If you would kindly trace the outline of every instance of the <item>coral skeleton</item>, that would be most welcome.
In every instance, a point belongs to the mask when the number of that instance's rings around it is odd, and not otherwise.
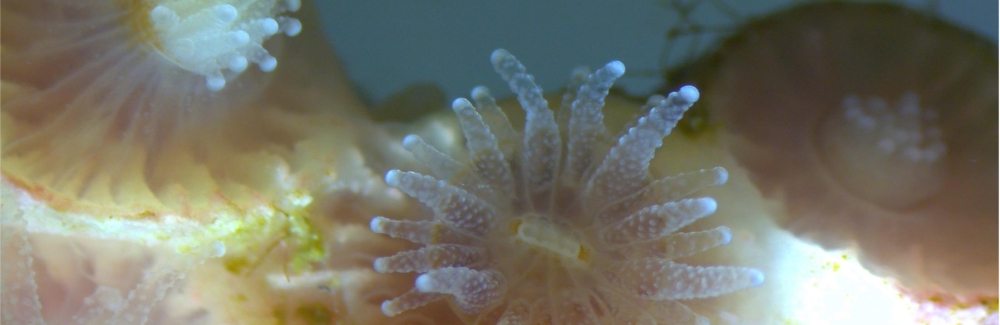
[[[678,231],[713,212],[718,205],[712,197],[690,197],[695,191],[725,182],[729,174],[720,167],[653,180],[648,166],[662,140],[700,95],[694,86],[685,86],[667,96],[652,95],[644,108],[648,113],[633,124],[614,142],[603,124],[603,103],[613,82],[625,73],[625,66],[616,60],[591,73],[580,69],[575,71],[559,111],[553,114],[533,78],[513,55],[499,48],[490,56],[495,70],[508,82],[527,115],[523,135],[514,129],[485,87],[474,88],[471,101],[460,97],[452,104],[467,143],[468,161],[459,161],[441,152],[414,135],[407,136],[402,143],[430,173],[394,170],[385,173],[385,182],[430,208],[433,216],[412,216],[396,219],[378,216],[371,219],[371,231],[425,245],[419,248],[374,260],[375,271],[385,273],[419,273],[411,290],[382,304],[383,313],[393,316],[445,298],[460,317],[468,323],[529,324],[705,324],[709,321],[677,300],[713,297],[761,285],[765,276],[758,270],[744,267],[687,265],[676,260],[731,242],[732,234],[726,227],[690,232]]]
[[[162,55],[183,69],[205,77],[207,87],[214,91],[222,89],[226,83],[225,70],[237,75],[245,70],[249,63],[256,63],[262,71],[273,71],[278,61],[262,46],[265,41],[279,32],[294,36],[301,32],[302,26],[297,19],[279,15],[285,12],[296,12],[302,4],[299,0],[277,0],[264,1],[240,0],[209,6],[196,1],[180,0],[155,6],[148,14],[158,41],[158,49]]]

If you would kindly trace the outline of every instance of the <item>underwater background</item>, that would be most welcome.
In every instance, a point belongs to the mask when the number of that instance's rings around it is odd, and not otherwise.
[[[400,2],[384,1],[317,1],[323,30],[335,49],[344,68],[363,96],[376,103],[414,83],[432,83],[443,90],[446,100],[466,96],[470,85],[486,82],[499,98],[511,94],[495,80],[493,68],[481,63],[494,48],[504,47],[529,63],[543,89],[553,90],[562,87],[566,73],[580,64],[595,66],[619,59],[629,66],[629,73],[616,83],[632,95],[644,95],[663,82],[655,72],[681,64],[694,46],[699,54],[711,52],[721,38],[736,30],[743,21],[793,5],[811,1],[789,0],[740,1],[668,0],[606,1],[594,0],[565,2],[521,0],[505,1],[474,1],[440,0]],[[921,0],[869,1],[860,2],[886,2],[903,4],[911,8],[932,12],[950,22],[997,42],[998,2],[986,0],[927,1]],[[682,26],[684,15],[693,24],[717,29],[704,32],[699,40],[689,37],[677,37],[670,52],[666,51],[668,29]],[[681,15],[678,6],[692,7],[689,14]]]

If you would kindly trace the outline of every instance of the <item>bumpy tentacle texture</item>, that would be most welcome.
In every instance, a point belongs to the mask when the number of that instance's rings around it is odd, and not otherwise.
[[[374,260],[376,272],[420,272],[411,291],[383,303],[383,312],[391,316],[446,298],[458,314],[470,323],[527,324],[704,324],[708,321],[676,300],[713,297],[762,284],[764,275],[758,270],[740,267],[687,265],[676,260],[731,242],[732,234],[727,227],[691,232],[677,232],[693,222],[714,213],[717,203],[712,197],[688,197],[699,189],[724,183],[729,175],[719,167],[653,180],[648,167],[656,149],[699,95],[697,89],[688,85],[667,96],[653,96],[648,103],[649,112],[614,143],[607,135],[601,111],[610,86],[625,70],[623,63],[615,61],[591,73],[577,69],[557,120],[526,68],[505,50],[497,50],[490,56],[498,73],[511,85],[527,115],[523,136],[514,130],[485,87],[476,87],[472,93],[473,102],[460,98],[452,105],[467,141],[468,159],[463,161],[449,157],[411,134],[404,139],[404,145],[433,175],[393,170],[385,174],[386,183],[419,201],[433,212],[426,220],[396,220],[376,216],[371,223],[372,231],[426,245],[421,248]],[[567,132],[560,134],[559,124],[568,125]]]

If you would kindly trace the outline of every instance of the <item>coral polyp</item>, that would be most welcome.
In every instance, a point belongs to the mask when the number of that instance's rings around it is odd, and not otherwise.
[[[208,6],[203,1],[177,0],[163,3],[152,8],[147,14],[149,23],[139,25],[152,27],[151,42],[159,53],[182,69],[205,77],[207,88],[216,91],[222,89],[226,83],[226,73],[232,77],[244,71],[250,63],[256,63],[262,71],[271,71],[275,69],[278,60],[263,47],[263,42],[280,31],[291,37],[301,32],[302,26],[297,19],[279,15],[287,11],[297,11],[301,5],[300,0],[282,0],[258,1],[244,0],[228,1]]]
[[[28,193],[33,200],[46,203],[58,211],[100,220],[116,218],[147,221],[168,216],[214,223],[218,207],[234,207],[245,212],[280,197],[275,170],[287,165],[287,147],[309,134],[307,125],[277,121],[300,114],[321,114],[303,105],[266,99],[265,94],[275,87],[269,80],[294,73],[308,55],[299,53],[290,61],[281,53],[296,47],[272,38],[266,49],[259,47],[273,27],[292,35],[300,30],[300,23],[292,18],[271,15],[298,8],[298,1],[93,1],[47,0],[5,2],[2,45],[3,120],[2,151],[4,181]],[[205,73],[211,65],[226,61],[229,68],[245,65],[237,56],[256,63],[255,54],[281,57],[284,68],[272,73],[249,70],[208,83],[226,87],[213,92],[205,86]],[[55,218],[49,231],[68,233],[78,231],[63,218]],[[229,47],[217,39],[223,35],[250,39],[242,47]],[[182,44],[191,45],[183,61],[177,55]],[[107,231],[111,236],[131,234],[135,231]],[[317,37],[310,32],[294,39]]]
[[[150,12],[160,4],[184,17],[183,3],[209,9],[224,4],[219,1],[183,1],[29,0],[3,2],[0,112],[2,124],[2,158],[0,235],[3,239],[1,319],[3,324],[250,324],[287,322],[297,317],[278,313],[287,305],[292,309],[316,303],[282,295],[281,302],[262,306],[287,290],[263,284],[270,272],[288,275],[319,259],[324,249],[309,206],[329,206],[330,192],[366,174],[358,173],[359,148],[380,148],[376,145],[354,146],[352,125],[367,125],[362,108],[316,29],[305,29],[295,38],[273,37],[264,45],[282,64],[270,74],[249,68],[217,92],[205,88],[205,77],[180,68],[155,50],[159,38],[151,34]],[[251,8],[228,1],[241,18],[247,12],[270,9],[276,1],[258,1]],[[317,26],[305,7],[304,26]],[[190,27],[216,28],[208,20]],[[330,304],[306,309],[322,310],[336,303],[327,298]],[[365,140],[379,141],[377,136],[362,136]]]
[[[998,271],[997,130],[998,105],[996,44],[927,14],[898,5],[882,3],[822,2],[793,6],[776,14],[750,21],[722,43],[716,53],[687,69],[686,73],[702,86],[707,125],[724,130],[723,142],[765,196],[783,205],[774,216],[780,226],[827,249],[858,248],[865,267],[880,275],[898,279],[905,288],[927,295],[944,293],[969,302],[998,295]]]
[[[662,140],[700,95],[694,86],[685,86],[667,96],[651,96],[644,108],[649,114],[639,119],[614,142],[603,124],[604,99],[613,82],[624,74],[624,65],[616,60],[593,72],[576,71],[558,113],[554,114],[524,66],[505,50],[495,50],[491,57],[495,69],[510,86],[527,114],[522,136],[513,127],[484,86],[472,90],[473,103],[466,99],[455,100],[452,106],[467,141],[468,161],[461,162],[435,149],[415,135],[407,136],[402,143],[429,170],[429,174],[391,169],[385,176],[385,182],[430,208],[432,216],[376,217],[371,221],[371,230],[425,246],[374,260],[375,271],[386,273],[418,272],[413,289],[381,304],[384,314],[393,316],[445,298],[460,317],[468,323],[537,324],[701,324],[709,322],[678,300],[713,297],[760,285],[764,277],[761,271],[744,267],[688,265],[677,260],[730,242],[732,235],[727,227],[691,232],[678,231],[715,211],[718,203],[711,197],[690,197],[700,189],[724,183],[729,174],[719,167],[653,180],[648,166]]]
[[[844,187],[887,208],[904,208],[934,195],[939,190],[946,173],[943,156],[947,153],[947,147],[942,140],[942,133],[935,110],[920,107],[918,96],[913,92],[905,94],[895,105],[890,106],[882,99],[874,97],[863,100],[857,96],[849,96],[843,101],[842,114],[834,114],[822,124],[819,142],[828,168],[843,182]],[[859,159],[855,157],[872,157],[869,159]],[[919,174],[923,177],[911,177]]]

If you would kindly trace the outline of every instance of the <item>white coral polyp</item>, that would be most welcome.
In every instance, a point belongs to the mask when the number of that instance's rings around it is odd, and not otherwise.
[[[291,37],[301,32],[302,26],[298,20],[279,14],[297,11],[300,6],[299,0],[238,0],[207,6],[199,2],[188,0],[180,0],[161,4],[153,8],[149,14],[159,50],[163,56],[183,69],[205,77],[207,87],[214,91],[224,88],[228,76],[235,76],[244,71],[250,62],[257,64],[261,70],[267,72],[275,69],[278,61],[262,46],[265,41],[280,31]]]
[[[646,106],[648,112],[614,142],[603,125],[602,109],[608,90],[626,68],[617,60],[592,73],[576,71],[557,118],[523,65],[505,50],[496,50],[491,58],[497,72],[509,83],[527,114],[523,135],[514,130],[485,87],[477,87],[472,91],[473,103],[466,99],[454,100],[453,107],[467,142],[468,161],[460,162],[432,147],[415,135],[407,136],[402,143],[431,174],[393,170],[386,173],[385,182],[430,208],[432,216],[399,220],[376,216],[371,222],[372,231],[426,245],[421,248],[374,260],[375,270],[383,273],[418,272],[413,289],[382,304],[384,314],[391,316],[446,298],[462,318],[470,323],[531,324],[705,324],[707,320],[675,300],[712,297],[763,284],[762,272],[742,267],[690,265],[674,261],[730,242],[733,234],[725,227],[693,232],[677,232],[684,227],[715,212],[718,203],[711,197],[688,197],[697,190],[724,183],[729,175],[720,167],[653,180],[649,173],[649,162],[684,112],[700,97],[697,89],[689,85],[667,96],[652,96]],[[559,124],[568,128],[564,147]]]
[[[945,156],[947,149],[943,137],[939,119],[934,110],[921,106],[917,93],[907,92],[893,106],[880,97],[863,98],[851,94],[843,100],[840,111],[823,123],[821,131],[820,148],[829,168],[841,183],[860,197],[865,198],[886,208],[901,209],[912,206],[938,193],[947,175]]]

